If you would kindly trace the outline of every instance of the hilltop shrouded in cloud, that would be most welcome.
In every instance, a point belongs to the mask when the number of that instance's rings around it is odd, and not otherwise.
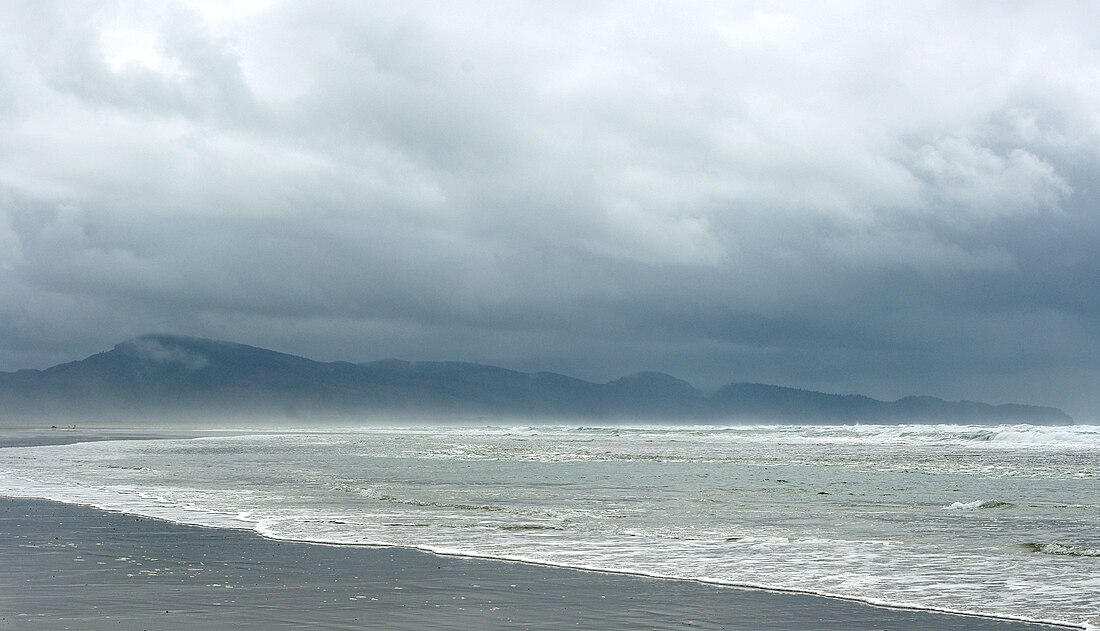
[[[231,339],[322,359],[445,358],[563,372],[599,382],[643,370],[667,371],[709,388],[731,380],[773,382],[891,399],[922,391],[948,399],[1023,400],[1061,406],[1082,421],[1100,416],[1100,260],[1093,245],[1100,240],[1100,28],[1100,9],[1091,3],[1027,4],[695,3],[679,8],[659,3],[243,3],[16,2],[0,6],[0,369],[40,368],[95,352],[151,329]]]

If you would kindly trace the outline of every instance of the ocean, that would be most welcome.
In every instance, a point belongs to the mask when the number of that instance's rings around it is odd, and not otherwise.
[[[496,426],[380,427],[237,432],[191,439],[117,440],[0,449],[0,495],[51,499],[207,527],[252,529],[270,538],[324,543],[411,547],[434,552],[820,594],[888,605],[1100,627],[1100,427],[972,426]]]

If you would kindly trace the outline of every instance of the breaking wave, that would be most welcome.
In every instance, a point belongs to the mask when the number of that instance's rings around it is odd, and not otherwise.
[[[1016,504],[1009,502],[994,500],[975,500],[970,502],[962,502],[956,501],[951,504],[942,507],[943,510],[964,510],[987,509],[1003,509],[1014,508]]]
[[[1042,543],[1032,542],[1021,544],[1023,548],[1035,553],[1077,557],[1087,557],[1100,558],[1100,548],[1091,548],[1070,544],[1066,544],[1053,542],[1049,543]]]

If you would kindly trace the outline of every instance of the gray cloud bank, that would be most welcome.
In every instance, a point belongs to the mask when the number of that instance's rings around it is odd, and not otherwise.
[[[243,3],[12,2],[0,5],[0,369],[40,367],[90,354],[140,333],[160,331],[229,339],[323,359],[459,359],[605,379],[645,368],[673,372],[705,387],[740,379],[891,398],[912,394],[1059,405],[1081,420],[1100,418],[1100,199],[1100,7],[1093,3],[612,3]]]

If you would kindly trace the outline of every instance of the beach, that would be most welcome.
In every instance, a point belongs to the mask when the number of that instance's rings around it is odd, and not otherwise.
[[[508,562],[437,555],[409,549],[322,545],[266,539],[250,531],[196,527],[48,501],[2,498],[0,504],[0,605],[0,629],[418,629],[890,629],[1037,631],[1054,627],[999,620],[877,607],[845,600]]]

